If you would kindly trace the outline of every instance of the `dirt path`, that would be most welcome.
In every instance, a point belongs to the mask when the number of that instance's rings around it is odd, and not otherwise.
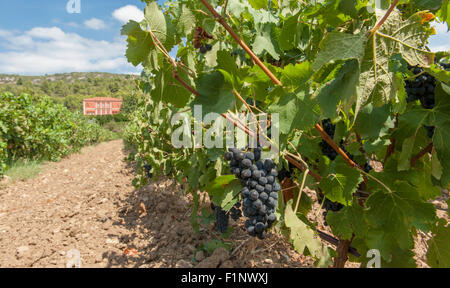
[[[122,141],[112,141],[83,149],[81,153],[73,155],[57,163],[50,163],[45,166],[43,172],[35,178],[24,182],[14,183],[0,189],[0,267],[65,267],[70,256],[79,250],[82,267],[189,267],[193,266],[212,267],[292,267],[311,266],[312,259],[300,255],[293,251],[285,241],[273,235],[267,241],[249,240],[241,225],[233,223],[234,231],[229,239],[224,240],[233,242],[233,249],[238,248],[233,255],[220,249],[212,257],[201,252],[196,254],[197,260],[193,260],[196,248],[208,241],[221,237],[210,227],[203,228],[196,236],[189,223],[189,199],[182,195],[182,189],[169,180],[163,180],[138,190],[131,185],[134,170],[124,161],[125,155]]]

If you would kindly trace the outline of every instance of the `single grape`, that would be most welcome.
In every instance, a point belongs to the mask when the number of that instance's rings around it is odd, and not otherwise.
[[[246,152],[245,154],[245,158],[251,161],[255,160],[255,157],[253,152]]]
[[[260,177],[258,181],[260,185],[266,185],[268,182],[267,178],[265,177]]]
[[[247,228],[247,231],[250,236],[254,236],[256,235],[255,230],[255,226],[251,226]]]
[[[248,168],[250,168],[252,165],[252,161],[248,159],[245,159],[241,161],[243,167]]]
[[[262,233],[263,229],[264,231],[264,225],[265,227],[264,223],[258,222],[254,227],[255,232],[258,234]]]
[[[259,209],[261,208],[263,204],[261,200],[259,199],[258,199],[253,202],[253,206],[255,209]]]
[[[250,196],[249,198],[254,201],[258,199],[259,197],[259,193],[255,190],[251,190],[250,192]]]
[[[270,171],[275,166],[272,160],[270,159],[266,159],[264,162],[264,167],[266,171]]]
[[[229,152],[225,153],[225,158],[228,162],[229,161],[233,159],[233,153],[232,152]]]
[[[273,198],[274,199],[278,199],[278,193],[276,192],[271,192],[269,196]]]
[[[281,190],[281,186],[276,182],[274,183],[272,188],[274,192],[277,192]]]
[[[245,179],[248,178],[250,178],[252,176],[252,172],[248,169],[246,169],[241,172],[241,177]]]
[[[263,193],[260,193],[259,197],[262,201],[266,201],[269,197],[269,195],[265,192],[261,192]]]
[[[256,185],[255,189],[260,193],[264,192],[264,188],[265,190],[264,186],[257,184],[259,185]]]
[[[272,215],[271,213],[268,217],[268,221],[271,222],[275,222],[277,218],[276,219],[276,215],[272,213]]]

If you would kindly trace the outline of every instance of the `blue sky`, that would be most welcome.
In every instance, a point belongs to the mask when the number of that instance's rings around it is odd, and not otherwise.
[[[142,11],[146,5],[139,0],[18,0],[10,1],[2,0],[0,4],[0,73],[32,75],[38,75],[68,72],[85,72],[94,71],[118,73],[139,73],[142,68],[129,65],[124,56],[126,45],[125,37],[120,36],[120,27],[130,19],[141,20],[143,16]],[[430,45],[432,50],[448,50],[450,46],[450,36],[445,25],[435,24],[438,35],[432,37]],[[81,13],[69,14],[66,8],[69,1],[79,1],[81,5]]]

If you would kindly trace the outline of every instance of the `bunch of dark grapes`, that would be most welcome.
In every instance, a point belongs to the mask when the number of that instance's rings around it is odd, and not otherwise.
[[[238,221],[242,216],[242,212],[240,208],[242,203],[238,202],[231,208],[229,212],[227,212],[220,207],[215,205],[211,201],[211,209],[215,212],[216,220],[216,227],[218,231],[222,233],[226,233],[228,231],[229,219],[230,215],[234,221]]]
[[[277,177],[280,182],[281,182],[286,178],[290,178],[292,177],[292,173],[293,169],[295,169],[293,165],[290,162],[289,164],[289,170],[288,170],[284,167],[280,170]]]
[[[147,178],[150,179],[153,177],[152,172],[151,174],[152,166],[146,162],[144,163],[144,167],[146,174]]]
[[[319,145],[320,145],[323,155],[327,156],[331,161],[335,160],[338,154],[337,153],[325,140],[322,140]],[[331,119],[327,119],[322,121],[323,128],[326,133],[333,139],[335,134],[335,130],[336,126],[331,122]],[[353,155],[349,154],[345,149],[343,140],[341,140],[340,143],[340,147],[349,157],[349,158],[353,160]]]
[[[224,233],[225,233],[228,231],[229,219],[229,214],[219,206],[215,206],[216,224],[216,226],[219,232]]]
[[[326,197],[322,207],[322,208],[326,209],[325,210],[322,214],[324,218],[324,225],[328,227],[328,223],[326,221],[326,217],[328,213],[328,211],[338,212],[339,211],[344,207],[343,205],[337,202],[333,202],[331,201],[327,198]],[[324,195],[320,193],[319,196],[319,203],[322,203]]]
[[[205,44],[205,45],[200,47],[200,53],[204,54],[208,53],[207,52],[212,50],[212,46],[209,44]]]
[[[200,53],[204,54],[208,52],[209,51],[211,51],[212,47],[210,44],[204,42],[214,39],[213,38],[213,36],[208,33],[201,27],[197,27],[194,32],[194,37],[193,42],[195,50],[196,49],[200,49]]]
[[[411,80],[405,81],[405,90],[407,94],[407,103],[415,101],[420,100],[421,104],[424,109],[433,109],[435,105],[435,95],[436,79],[431,75],[427,73],[423,73],[423,68],[417,67],[408,67],[415,75],[421,74],[421,75]],[[424,126],[427,132],[428,137],[432,138],[434,134],[435,126]],[[445,70],[449,70],[449,64],[442,63],[438,65],[441,65]]]
[[[338,154],[337,153],[326,141],[322,140],[320,144],[319,144],[321,148],[323,154],[332,160],[335,160]],[[330,118],[322,121],[322,125],[325,132],[332,138],[334,137],[335,131],[335,125],[331,122]]]
[[[435,104],[435,97],[434,92],[436,84],[436,79],[432,76],[427,73],[423,73],[423,69],[419,67],[408,67],[415,75],[422,74],[411,80],[405,81],[405,90],[407,94],[407,102],[412,102],[418,100],[420,100],[422,107],[426,109],[433,109]]]
[[[231,217],[234,221],[238,221],[242,216],[241,204],[240,202],[237,202],[231,209],[229,212],[229,213]]]
[[[419,76],[411,80],[405,81],[405,90],[407,94],[407,103],[415,101],[420,100],[422,107],[426,109],[430,109],[434,108],[435,100],[434,90],[436,85],[435,78],[427,73],[424,73]],[[424,126],[427,132],[428,138],[433,138],[435,126]],[[423,69],[416,67],[408,67],[415,75],[417,75],[423,72]]]
[[[277,181],[278,171],[274,162],[270,159],[261,160],[262,149],[259,147],[245,152],[235,148],[230,148],[225,155],[225,159],[231,162],[231,173],[241,180],[243,187],[241,194],[243,201],[243,212],[246,219],[245,226],[249,235],[261,239],[265,239],[267,235],[267,231],[276,220],[275,210],[277,204],[278,192],[282,189]]]
[[[363,170],[367,173],[368,173],[374,168],[368,163],[366,163],[363,168],[365,169]]]

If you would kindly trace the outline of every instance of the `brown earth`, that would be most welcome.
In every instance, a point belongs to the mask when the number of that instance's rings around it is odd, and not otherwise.
[[[214,230],[213,224],[201,227],[199,234],[194,233],[190,224],[190,196],[183,195],[183,188],[169,179],[163,179],[136,190],[131,184],[134,174],[134,168],[124,160],[126,156],[122,141],[118,140],[83,149],[79,154],[72,155],[58,163],[47,163],[41,175],[27,181],[7,184],[0,188],[0,267],[66,267],[69,259],[79,251],[81,258],[81,267],[274,267],[313,267],[313,259],[296,253],[283,237],[272,233],[267,240],[262,241],[248,237],[241,220],[237,223],[229,220],[234,230],[227,240]],[[215,239],[219,239],[232,245],[231,252],[218,248],[211,256],[199,250],[199,246]],[[417,261],[420,268],[426,266],[426,235],[420,235],[416,240]],[[312,221],[318,213],[319,223],[323,223],[318,202],[308,217]],[[305,188],[306,193],[314,199],[316,193]],[[330,232],[329,228],[319,224],[321,230]],[[443,209],[447,209],[445,201],[439,201]],[[348,263],[346,267],[357,267],[357,263]],[[210,207],[207,198],[202,207]],[[442,217],[447,217],[444,211],[439,211]]]
[[[83,149],[80,154],[72,155],[58,163],[46,164],[42,173],[35,178],[23,182],[11,183],[0,189],[0,267],[65,267],[74,250],[80,253],[82,267],[190,267],[194,266],[209,267],[311,267],[313,262],[311,258],[302,256],[291,249],[289,244],[278,236],[272,235],[265,241],[250,239],[242,228],[231,220],[234,230],[229,239],[223,240],[232,243],[232,254],[220,248],[210,257],[201,252],[194,255],[198,246],[212,239],[220,239],[220,235],[211,226],[203,227],[196,236],[189,223],[190,217],[189,197],[182,195],[183,190],[171,180],[165,179],[137,190],[131,184],[135,170],[124,160],[126,156],[122,141],[112,141]]]

